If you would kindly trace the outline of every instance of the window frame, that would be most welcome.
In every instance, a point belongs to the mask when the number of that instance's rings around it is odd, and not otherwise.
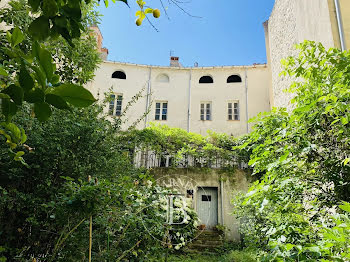
[[[200,104],[200,121],[212,121],[212,101],[201,101]]]
[[[167,121],[168,119],[168,112],[169,108],[168,103],[169,105],[168,101],[155,101],[155,113],[154,120],[157,121]],[[159,108],[158,106],[159,103]]]
[[[240,107],[239,100],[232,100],[227,102],[227,121],[240,121]]]
[[[119,117],[122,115],[123,111],[123,101],[124,97],[123,94],[119,93],[114,93],[110,95],[110,98],[114,97],[110,101],[108,107],[108,115],[110,116],[114,116]],[[122,97],[121,98],[121,99],[118,98]]]

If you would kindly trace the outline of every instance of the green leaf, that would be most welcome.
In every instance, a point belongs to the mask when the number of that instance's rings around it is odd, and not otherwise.
[[[16,152],[14,159],[16,161],[20,161],[22,156],[25,154],[24,151],[20,151]]]
[[[48,80],[49,81],[50,81],[52,77],[54,72],[53,71],[53,67],[51,54],[48,50],[44,49],[40,49],[39,54],[39,58],[40,64],[45,73]]]
[[[21,130],[13,123],[3,123],[2,126],[5,127],[6,130],[10,132],[10,136],[11,136],[13,142],[15,143],[19,143],[21,140],[22,135],[21,134]]]
[[[12,33],[11,42],[12,47],[14,47],[20,43],[24,40],[24,35],[18,27],[15,27]]]
[[[12,118],[16,113],[18,108],[17,108],[16,104],[8,99],[2,99],[1,108],[2,106],[2,112],[5,117],[6,122],[10,122]]]
[[[1,64],[0,65],[0,75],[4,76],[8,76],[8,74],[6,70],[5,70]]]
[[[19,74],[19,83],[20,85],[25,91],[28,90],[32,89],[34,86],[34,81],[30,75],[27,69],[24,64],[25,63],[22,63],[21,68]]]
[[[28,29],[29,32],[33,37],[36,40],[42,41],[46,39],[49,35],[50,27],[49,20],[47,17],[41,16],[33,21],[30,25]]]
[[[33,90],[28,91],[30,92],[24,92],[24,100],[30,103],[39,103],[44,102],[45,93],[41,89],[37,88]]]
[[[24,97],[23,89],[20,87],[16,85],[13,84],[3,90],[3,93],[8,94],[15,103],[17,105],[21,105],[23,101],[23,95]]]
[[[27,139],[27,135],[26,137],[25,131],[22,127],[20,130],[21,130],[21,136],[22,134],[21,139],[21,144],[23,144]]]
[[[61,97],[57,95],[51,94],[47,94],[45,100],[46,102],[59,109],[70,109],[70,108],[65,100]]]
[[[0,99],[10,99],[10,96],[6,94],[2,93],[0,93]]]
[[[350,203],[344,202],[343,201],[343,205],[339,205],[339,208],[347,212],[350,212]]]
[[[124,2],[127,6],[129,6],[128,3],[128,1],[126,0],[117,0],[115,1],[120,1]]]
[[[153,13],[153,9],[151,8],[147,8],[144,12],[147,14]]]
[[[45,16],[49,17],[53,17],[57,14],[58,10],[58,8],[57,4],[55,0],[43,0],[43,5],[42,9]]]
[[[32,66],[32,69],[35,71],[36,79],[40,85],[44,88],[46,87],[46,78],[44,72],[41,70],[42,69],[36,66]]]
[[[56,74],[54,74],[51,80],[52,85],[53,84],[57,84],[60,80],[60,76]]]
[[[341,121],[343,125],[347,125],[349,122],[347,117],[343,117],[342,116]]]
[[[80,27],[79,29],[79,24],[73,20],[71,20],[70,23],[71,34],[72,38],[78,38],[81,36]]]
[[[348,164],[350,160],[350,158],[346,158],[343,162],[343,164],[344,166]]]
[[[32,48],[32,55],[37,58],[39,59],[39,57],[40,49],[41,49],[40,45],[37,41],[33,41]]]
[[[45,121],[50,118],[50,117],[52,113],[51,109],[48,103],[43,102],[41,103],[35,103],[34,106],[34,112],[37,119],[42,122]]]
[[[38,9],[40,5],[41,0],[28,0],[28,3],[32,8],[34,12],[38,11]]]
[[[50,93],[57,95],[61,97],[67,102],[77,107],[86,107],[90,105],[96,101],[92,94],[88,90],[81,86],[72,84],[64,84],[57,87]]]

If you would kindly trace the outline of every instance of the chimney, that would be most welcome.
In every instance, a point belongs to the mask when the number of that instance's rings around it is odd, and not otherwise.
[[[177,57],[171,56],[170,59],[170,67],[181,67],[181,64],[179,62],[179,57]]]
[[[102,43],[103,39],[102,34],[98,26],[96,25],[92,25],[91,27],[90,25],[91,34],[94,38],[95,37],[97,45],[97,50],[100,54],[101,59],[103,60],[107,60],[108,53],[109,53],[107,48],[103,48],[102,45]]]

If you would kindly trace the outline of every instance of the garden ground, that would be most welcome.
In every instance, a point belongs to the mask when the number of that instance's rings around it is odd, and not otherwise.
[[[174,254],[169,256],[168,258],[168,262],[204,262],[202,261],[211,262],[252,262],[256,261],[254,254],[254,252],[233,250],[235,251],[225,252],[220,252],[213,254],[184,254],[178,255]]]

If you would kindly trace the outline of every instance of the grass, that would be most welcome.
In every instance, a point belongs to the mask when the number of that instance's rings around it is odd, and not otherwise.
[[[248,251],[244,251],[234,250],[235,251],[231,251],[226,254],[221,254],[205,255],[197,254],[179,255],[173,254],[169,256],[168,261],[169,262],[204,262],[202,261],[209,262],[254,262],[256,261],[255,257],[253,253]]]

